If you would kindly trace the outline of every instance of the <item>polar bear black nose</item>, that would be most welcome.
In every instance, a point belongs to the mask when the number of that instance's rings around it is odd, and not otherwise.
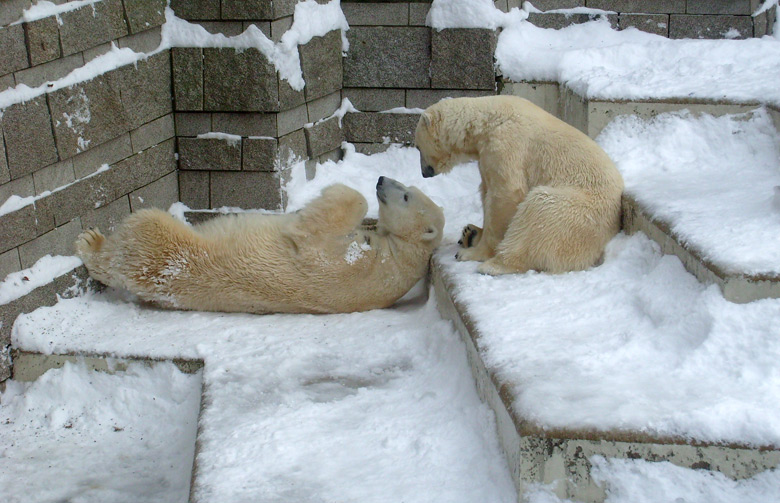
[[[429,178],[434,176],[435,174],[433,167],[429,165],[426,165],[421,168],[422,176],[425,178]]]
[[[385,178],[384,176],[380,176],[377,183],[376,187],[377,189],[381,187],[383,185]]]

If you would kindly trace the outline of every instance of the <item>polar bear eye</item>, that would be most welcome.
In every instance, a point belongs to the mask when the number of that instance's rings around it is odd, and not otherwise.
[[[408,194],[405,193],[404,196],[404,201],[408,201],[409,197]]]

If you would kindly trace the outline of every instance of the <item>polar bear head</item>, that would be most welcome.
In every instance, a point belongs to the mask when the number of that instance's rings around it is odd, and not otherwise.
[[[442,238],[444,223],[444,215],[442,209],[438,206],[416,187],[408,187],[395,180],[385,177],[380,177],[377,183],[376,192],[379,203],[379,218],[377,224],[378,231],[395,235],[409,242],[424,242],[432,249],[439,245]]]
[[[423,177],[427,178],[442,173],[448,172],[456,165],[477,159],[475,149],[467,150],[465,134],[469,126],[468,121],[462,121],[463,112],[459,109],[468,105],[464,98],[444,99],[425,110],[419,119],[415,134],[415,144],[420,153],[421,169]]]

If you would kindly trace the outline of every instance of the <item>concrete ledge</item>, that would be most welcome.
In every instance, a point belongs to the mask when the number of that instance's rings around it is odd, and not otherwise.
[[[644,459],[648,461],[667,461],[686,468],[703,468],[719,471],[732,478],[747,478],[780,464],[780,450],[777,446],[751,447],[746,445],[695,443],[682,438],[652,436],[643,432],[624,430],[598,431],[570,429],[549,429],[526,420],[514,410],[510,383],[500,381],[495,371],[485,366],[480,355],[480,333],[465,307],[451,297],[452,281],[437,263],[434,255],[432,270],[432,282],[440,314],[454,323],[466,346],[468,359],[480,398],[495,411],[498,436],[519,494],[523,494],[528,483],[557,483],[556,492],[559,497],[586,502],[602,502],[605,498],[605,489],[595,484],[590,476],[590,456],[597,455],[612,458]]]
[[[727,300],[737,303],[745,303],[765,298],[780,298],[780,278],[734,274],[727,273],[716,265],[704,259],[699,252],[690,246],[682,243],[681,239],[673,233],[668,223],[654,217],[641,207],[639,203],[629,195],[623,194],[623,200],[622,223],[624,231],[630,235],[640,230],[659,244],[663,253],[676,255],[681,261],[687,270],[697,278],[701,283],[718,285]]]

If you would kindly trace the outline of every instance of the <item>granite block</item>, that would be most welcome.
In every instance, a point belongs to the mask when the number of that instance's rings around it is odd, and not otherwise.
[[[340,147],[345,138],[344,132],[339,125],[339,120],[336,116],[332,118],[322,121],[305,128],[304,131],[306,136],[308,155],[311,158],[315,158]]]
[[[0,281],[2,281],[7,275],[22,269],[18,251],[18,248],[15,248],[0,254]]]
[[[129,28],[130,34],[137,34],[161,25],[165,23],[165,8],[167,4],[166,0],[123,0],[125,12]]]
[[[16,72],[15,76],[17,85],[24,84],[30,87],[37,87],[47,82],[58,80],[68,74],[75,69],[84,65],[84,59],[82,54],[78,53],[63,58],[59,58],[45,63]]]
[[[204,49],[204,111],[277,111],[279,106],[278,82],[275,68],[259,50],[252,48],[239,52],[231,48],[225,49],[210,49]]]
[[[157,26],[147,30],[128,36],[119,39],[117,43],[120,48],[129,48],[136,52],[151,53],[157,48],[158,48],[162,40],[162,34],[161,27]]]
[[[620,14],[618,18],[619,27],[621,30],[626,28],[633,27],[639,30],[668,37],[669,33],[669,15],[663,14]]]
[[[343,97],[349,100],[356,109],[367,112],[388,110],[394,108],[405,106],[405,91],[401,89],[352,88],[343,88]]]
[[[0,92],[4,91],[10,88],[15,87],[16,83],[15,79],[13,74],[7,74],[9,75],[0,76]]]
[[[276,44],[280,41],[282,36],[290,29],[293,23],[293,16],[289,16],[279,19],[275,20],[270,23],[270,37]]]
[[[240,141],[236,144],[222,139],[212,139],[179,137],[178,141],[179,153],[179,169],[186,170],[241,170],[241,146]]]
[[[0,58],[0,75],[4,75],[28,67],[29,63],[27,49],[25,42],[25,33],[22,25],[12,25],[10,26],[0,27]]]
[[[274,210],[282,208],[282,198],[279,174],[275,172],[253,171],[234,172],[216,171],[211,173],[210,195],[212,208],[227,207],[238,207],[246,209],[265,209]]]
[[[173,114],[169,114],[152,121],[130,132],[131,144],[134,153],[139,152],[175,136],[175,131]]]
[[[68,159],[51,165],[34,172],[32,176],[36,195],[40,194],[47,191],[52,191],[75,181],[75,176],[72,159]]]
[[[55,221],[50,197],[45,197],[32,204],[27,205],[15,211],[0,216],[0,253],[5,252],[22,244],[30,241],[54,228]]]
[[[175,111],[202,111],[204,98],[203,77],[203,53],[201,48],[172,48],[172,69]]]
[[[117,137],[130,129],[120,98],[120,90],[113,71],[99,76],[92,80],[81,83],[69,88],[64,88],[48,94],[52,115],[57,146],[61,158],[66,159],[95,146]]]
[[[90,209],[80,216],[83,229],[96,228],[105,233],[112,233],[116,228],[131,212],[128,196],[124,195],[110,203],[95,209]]]
[[[591,8],[624,13],[684,13],[686,8],[686,0],[587,0],[586,5]]]
[[[18,20],[22,15],[23,11],[31,6],[33,0],[4,0],[0,2],[0,26],[6,26]]]
[[[18,196],[23,198],[35,195],[35,189],[34,180],[32,175],[28,175],[21,177],[0,185],[0,205],[6,202],[6,200],[12,196]]]
[[[278,136],[282,136],[299,129],[303,128],[308,122],[308,113],[306,105],[301,105],[299,107],[276,114],[277,124],[277,132]]]
[[[426,26],[427,15],[430,9],[430,3],[421,3],[413,2],[409,4],[409,26]]]
[[[342,4],[342,10],[350,27],[365,25],[382,26],[404,26],[409,24],[409,3],[403,3],[382,2],[360,3],[346,2]]]
[[[231,37],[239,35],[244,31],[242,22],[238,21],[200,21],[193,23],[200,25],[210,33],[215,34],[222,34],[227,37]]]
[[[755,9],[752,9],[750,0],[688,0],[686,8],[686,13],[691,14],[714,14],[737,15],[751,15]]]
[[[315,37],[305,45],[299,46],[299,50],[303,75],[306,84],[304,88],[307,101],[311,101],[338,91],[342,88],[342,43],[340,30],[333,30],[322,37]]]
[[[175,130],[177,136],[195,136],[212,131],[212,114],[208,113],[198,113],[178,112],[174,114],[175,116]]]
[[[5,147],[5,143],[3,138],[2,127],[2,123],[0,120],[0,185],[7,183],[11,180],[10,172],[8,166]]]
[[[290,86],[289,82],[277,76],[279,99],[278,107],[274,108],[274,110],[288,110],[296,107],[305,104],[306,100],[306,93],[305,89],[309,87],[309,83],[307,79],[305,88],[299,91],[294,89]]]
[[[246,171],[275,171],[278,153],[278,141],[274,138],[262,138],[255,137],[242,139],[242,169]]]
[[[294,163],[307,158],[307,143],[303,129],[299,129],[279,138],[278,147],[278,161],[276,169],[281,170],[291,167]]]
[[[495,89],[494,55],[497,41],[496,31],[485,29],[446,29],[438,31],[433,29],[431,36],[431,87],[439,89],[476,89],[491,90]]]
[[[85,62],[88,62],[98,57],[106,54],[111,51],[113,42],[106,42],[87,49],[80,53],[83,57]]]
[[[414,134],[419,118],[419,114],[371,113],[350,113],[345,116],[343,122],[345,133],[346,141],[365,143],[384,143],[388,142],[399,143],[413,143]]]
[[[129,157],[133,154],[131,141],[129,134],[125,133],[115,138],[97,146],[72,158],[75,175],[77,179],[85,177],[93,173],[103,165],[113,165],[120,161]]]
[[[670,18],[669,37],[673,39],[715,39],[728,38],[745,39],[753,36],[753,29],[752,18],[748,16],[706,15],[682,15],[672,14]]]
[[[170,6],[178,17],[188,20],[213,20],[220,19],[220,0],[170,0]]]
[[[307,103],[308,118],[309,122],[315,122],[330,116],[334,114],[341,104],[341,92],[336,92],[321,98]]]
[[[101,0],[103,1],[89,4],[77,9],[61,13],[59,17],[62,21],[59,27],[61,46],[63,55],[70,55],[96,46],[103,43],[115,40],[128,34],[128,28],[125,20],[122,0]]]
[[[424,27],[353,27],[347,33],[351,48],[343,62],[343,87],[400,88],[430,88],[430,79],[431,29]]]
[[[221,19],[256,20],[264,20],[273,18],[273,2],[268,0],[221,0]]]
[[[31,267],[39,259],[45,255],[49,254],[54,255],[74,255],[74,250],[73,243],[82,230],[80,218],[76,218],[44,234],[29,242],[19,246],[19,252],[22,268],[25,269]]]
[[[179,199],[178,174],[174,171],[153,182],[130,193],[129,197],[131,208],[133,212],[146,208],[157,208],[166,210]]]
[[[2,116],[2,125],[5,141],[7,160],[11,178],[17,178],[31,173],[58,160],[56,147],[51,125],[51,118],[45,95],[31,100],[13,105],[1,110]]]
[[[586,23],[600,17],[605,17],[600,15],[586,14],[573,14],[569,15],[562,13],[530,13],[528,19],[529,22],[540,28],[553,29],[560,29],[573,24],[579,24]],[[614,13],[605,16],[613,28],[617,28],[617,17]]]
[[[212,125],[213,131],[237,135],[245,137],[252,136],[264,136],[277,137],[276,118],[276,114],[268,113],[214,113],[212,116]]]
[[[172,103],[170,61],[170,54],[166,51],[140,61],[135,65],[125,65],[112,74],[115,78],[121,93],[122,106],[129,128],[136,128],[155,119],[171,113],[173,109]]]
[[[209,198],[210,184],[210,172],[206,171],[178,171],[179,191],[179,200],[191,209],[207,209],[211,207]]]

